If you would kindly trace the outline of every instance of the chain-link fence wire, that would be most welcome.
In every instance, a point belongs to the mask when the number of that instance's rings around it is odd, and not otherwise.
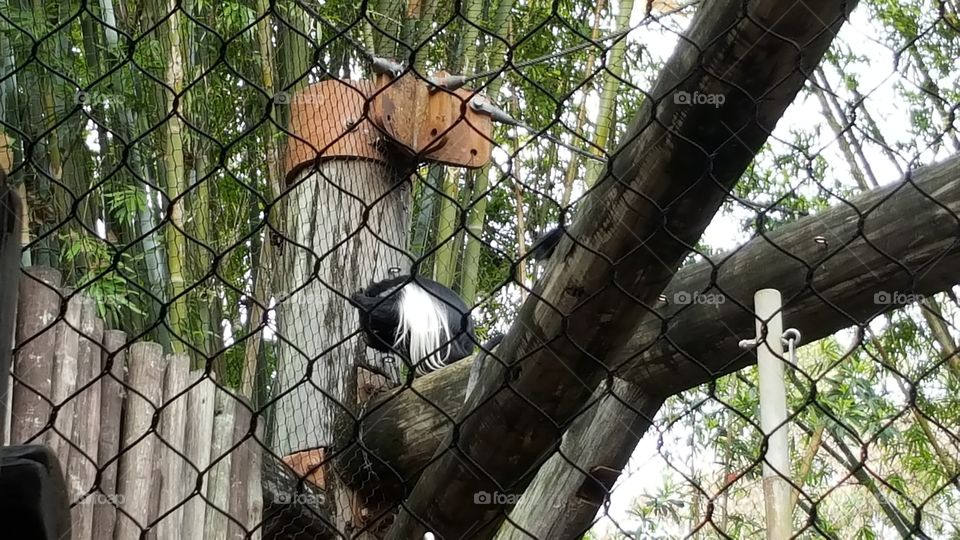
[[[542,233],[558,225],[579,249],[598,251],[573,232],[611,152],[650,93],[700,3],[554,2],[201,3],[7,2],[0,11],[0,119],[13,157],[9,180],[22,196],[25,228],[9,442],[50,444],[67,472],[75,537],[382,537],[424,470],[478,442],[458,439],[468,374],[478,360],[457,362],[414,382],[411,357],[367,348],[351,295],[374,281],[413,272],[452,287],[473,309],[478,344],[498,333],[512,333],[524,301],[547,302],[535,283],[548,271],[526,254]],[[957,152],[957,4],[920,1],[901,5],[863,1],[750,167],[731,190],[709,229],[635,334],[622,361],[602,364],[606,382],[584,388],[594,396],[554,431],[568,435],[512,484],[474,492],[471,504],[500,509],[503,538],[748,537],[765,529],[763,464],[771,440],[760,427],[755,352],[735,345],[755,336],[753,292],[764,287],[784,288],[784,326],[802,328],[804,348],[785,364],[794,534],[804,537],[950,537],[957,529],[958,448],[955,268],[956,230],[955,160],[932,166]],[[465,169],[396,151],[374,103],[399,81],[384,58],[426,76],[444,69],[491,100],[492,132],[473,127],[495,146],[488,166]],[[722,108],[731,95],[676,92],[668,99],[688,108]],[[516,392],[506,380],[490,399]],[[334,84],[329,94],[310,93],[321,84]],[[495,351],[482,364],[492,370],[499,359]],[[297,156],[292,140],[310,149]]]

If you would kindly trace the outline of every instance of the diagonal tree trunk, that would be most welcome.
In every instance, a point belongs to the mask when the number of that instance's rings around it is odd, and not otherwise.
[[[497,540],[529,540],[563,538],[579,538],[591,527],[599,509],[605,501],[644,433],[651,424],[664,399],[646,394],[636,386],[616,378],[611,386],[602,385],[595,394],[598,403],[582,414],[565,434],[560,449],[538,472],[535,479],[524,492],[497,536]]]
[[[458,418],[457,438],[449,437],[414,489],[386,538],[397,540],[419,537],[431,529],[441,537],[491,537],[504,519],[504,506],[474,504],[478,492],[521,491],[610,367],[601,361],[624,350],[638,321],[651,319],[649,309],[710,221],[725,196],[749,164],[828,47],[853,5],[816,0],[799,5],[781,0],[762,0],[745,3],[730,0],[707,3],[702,7],[641,111],[573,228],[572,234],[593,250],[579,249],[567,238],[562,240],[536,293],[525,302],[516,321],[500,346],[500,362],[492,362]],[[671,98],[678,92],[725,95],[722,107],[687,106]]]
[[[731,253],[682,268],[665,292],[666,296],[707,290],[713,280],[726,298],[722,304],[670,305],[658,310],[658,315],[669,321],[666,336],[659,318],[640,326],[627,348],[612,359],[630,369],[631,382],[651,395],[666,397],[755,363],[755,356],[740,349],[738,340],[753,336],[751,299],[756,288],[775,284],[783,288],[785,319],[811,342],[898,306],[877,304],[874,294],[913,285],[919,294],[933,294],[959,282],[956,270],[960,257],[956,215],[960,214],[960,155],[946,162],[917,169],[909,177],[915,188],[901,184],[889,185],[755,239]],[[417,380],[410,389],[404,388],[368,403],[364,426],[360,443],[371,452],[368,459],[383,480],[382,486],[415,482],[461,411],[473,357]],[[903,225],[903,216],[916,216],[916,227],[926,227],[923,236],[895,234]],[[566,434],[590,429],[590,420],[577,419]],[[810,241],[829,230],[827,247]],[[860,224],[860,216],[871,207],[871,218]],[[545,508],[539,518],[549,519],[554,512]],[[594,515],[580,515],[588,523]],[[719,260],[716,278],[711,276]]]

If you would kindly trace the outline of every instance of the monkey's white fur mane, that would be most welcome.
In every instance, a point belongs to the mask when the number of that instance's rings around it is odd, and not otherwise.
[[[415,282],[409,282],[400,290],[399,309],[399,323],[394,345],[398,348],[407,343],[411,362],[421,375],[443,368],[451,353],[450,331],[446,305]],[[440,347],[445,344],[443,351]]]

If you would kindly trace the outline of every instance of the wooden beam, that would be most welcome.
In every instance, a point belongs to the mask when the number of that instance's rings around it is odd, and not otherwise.
[[[685,268],[665,292],[666,298],[708,290],[711,281],[717,285],[709,292],[723,294],[724,302],[711,305],[670,306],[660,314],[670,322],[664,334],[660,320],[644,322],[633,336],[627,349],[633,354],[620,356],[619,374],[653,394],[668,396],[755,363],[755,353],[738,349],[738,340],[754,337],[752,299],[755,290],[773,286],[783,293],[785,325],[800,329],[805,343],[832,334],[836,330],[864,323],[910,299],[910,294],[932,295],[960,282],[960,186],[960,155],[943,162],[916,169],[899,182],[866,193],[823,212],[757,237],[732,253]],[[880,301],[875,296],[890,296],[890,302]]]
[[[545,278],[527,300],[500,347],[502,361],[484,369],[479,386],[456,419],[458,428],[447,437],[401,510],[386,538],[393,540],[420,538],[428,530],[443,538],[491,538],[504,519],[507,505],[474,503],[479,492],[521,492],[611,366],[604,363],[625,349],[638,322],[652,316],[650,309],[727,195],[754,157],[821,58],[855,2],[812,0],[799,4],[783,0],[720,0],[703,4],[625,136],[571,230],[580,243],[564,238],[556,249]],[[692,103],[681,95],[723,96],[723,106]]]

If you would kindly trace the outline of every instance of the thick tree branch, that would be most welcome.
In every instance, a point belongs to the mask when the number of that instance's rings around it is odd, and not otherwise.
[[[571,231],[578,244],[566,237],[557,248],[545,278],[526,302],[500,347],[502,364],[492,363],[456,420],[457,426],[410,495],[387,537],[406,540],[432,530],[441,538],[491,538],[505,517],[504,504],[476,504],[480,492],[521,492],[610,368],[603,363],[623,352],[638,322],[651,316],[650,309],[731,188],[754,157],[819,60],[855,2],[762,0],[755,1],[719,0],[701,8],[627,134]],[[679,95],[723,95],[726,103],[719,107],[686,103]]]
[[[659,322],[641,325],[628,350],[614,358],[620,363],[630,359],[626,372],[635,383],[663,397],[694,387],[713,376],[729,373],[754,362],[755,357],[740,350],[736,341],[753,333],[750,298],[757,287],[776,286],[785,292],[784,318],[787,324],[800,330],[806,344],[872,317],[877,311],[895,308],[897,303],[879,304],[874,300],[879,292],[898,300],[893,293],[913,291],[930,295],[960,282],[960,197],[960,155],[938,164],[915,169],[905,182],[885,186],[798,222],[781,226],[776,232],[753,240],[731,253],[682,268],[664,293],[670,298],[680,292],[707,290],[712,266],[719,265],[717,280],[725,295],[725,303],[663,307],[657,313],[671,321],[665,338]],[[359,443],[350,450],[369,449],[366,460],[359,457],[351,463],[369,463],[377,472],[381,488],[392,487],[394,501],[402,495],[402,486],[412,485],[460,414],[471,358],[417,380],[412,387],[400,388],[367,404]],[[570,431],[589,429],[589,420],[578,419]],[[813,240],[819,235],[827,239],[827,246]],[[634,362],[657,369],[634,368]],[[346,476],[366,478],[357,471]]]

